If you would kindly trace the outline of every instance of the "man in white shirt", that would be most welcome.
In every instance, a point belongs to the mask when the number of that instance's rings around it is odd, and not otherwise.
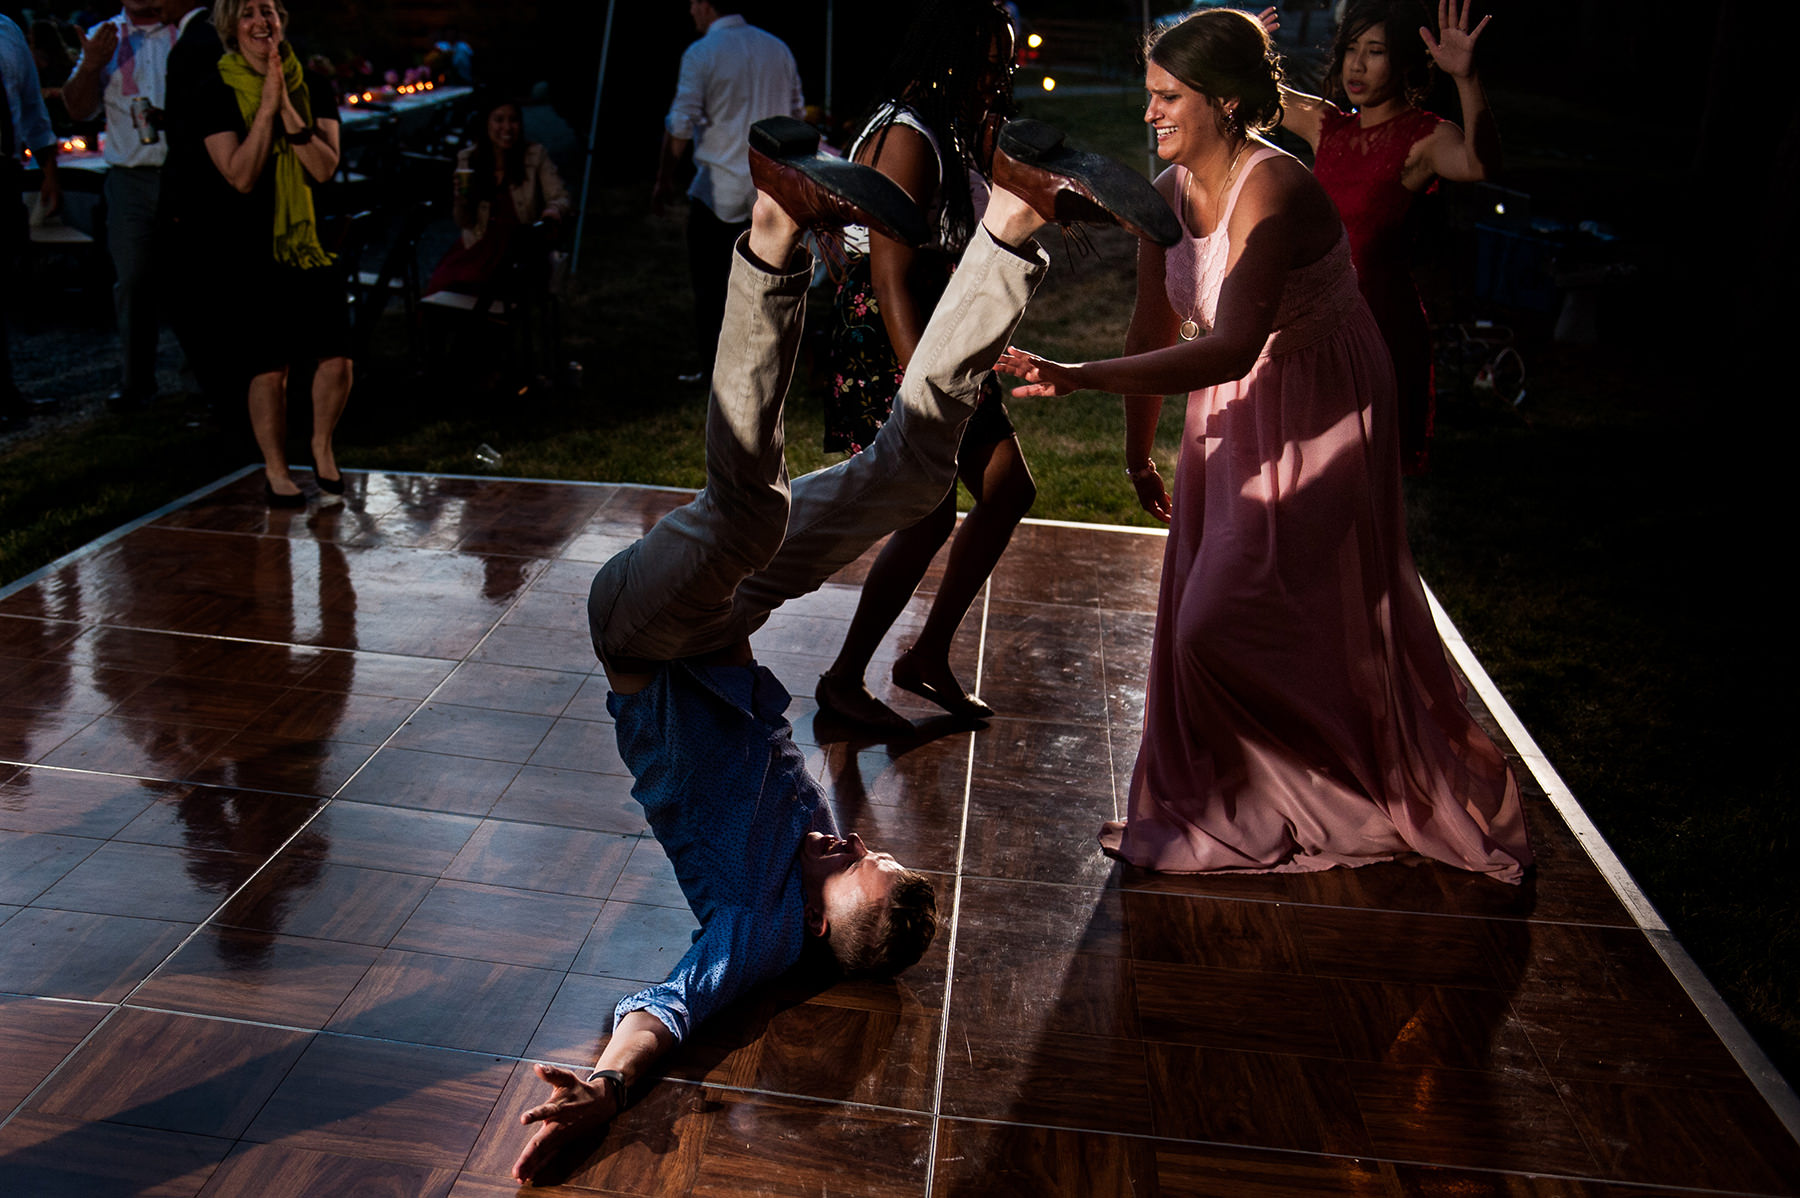
[[[128,408],[143,405],[156,396],[155,362],[158,325],[153,263],[153,238],[166,143],[160,132],[168,55],[177,37],[176,27],[162,23],[161,0],[124,0],[124,11],[90,29],[82,40],[82,54],[63,90],[63,100],[72,118],[91,121],[104,110],[108,246],[115,265],[115,309],[121,344],[121,385],[115,401]]]
[[[682,58],[677,91],[666,120],[661,159],[651,201],[658,209],[670,197],[681,158],[692,145],[696,174],[687,194],[690,198],[687,229],[691,281],[695,298],[698,371],[682,381],[699,382],[710,376],[725,308],[726,289],[735,241],[748,230],[755,193],[748,162],[748,130],[756,121],[773,116],[803,117],[804,103],[799,76],[791,52],[781,40],[743,20],[740,0],[689,0],[689,12],[702,36],[688,47]]]

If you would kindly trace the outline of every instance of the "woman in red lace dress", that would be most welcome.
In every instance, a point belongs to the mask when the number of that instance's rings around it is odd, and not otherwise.
[[[1474,66],[1474,47],[1490,16],[1469,28],[1473,0],[1438,0],[1437,38],[1423,22],[1426,13],[1416,0],[1356,0],[1340,25],[1323,89],[1332,100],[1283,89],[1283,127],[1304,139],[1315,151],[1314,175],[1338,207],[1347,230],[1359,284],[1393,357],[1400,404],[1402,467],[1407,474],[1424,472],[1434,415],[1430,327],[1409,271],[1405,222],[1415,196],[1442,178],[1462,182],[1485,180],[1500,167],[1499,138]],[[1455,80],[1463,119],[1462,128],[1417,106],[1426,93],[1433,64]]]

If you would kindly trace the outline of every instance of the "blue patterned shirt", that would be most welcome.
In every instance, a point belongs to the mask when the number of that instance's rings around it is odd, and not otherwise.
[[[665,664],[647,687],[631,695],[608,694],[620,752],[636,780],[632,794],[644,808],[650,827],[673,864],[681,888],[701,926],[692,945],[666,981],[623,999],[615,1009],[615,1024],[632,1010],[650,1010],[679,1041],[715,1012],[758,983],[780,975],[798,961],[805,941],[804,905],[797,851],[809,830],[836,835],[835,821],[824,793],[808,771],[784,715],[791,697],[775,676],[762,666],[704,666],[688,660]]]

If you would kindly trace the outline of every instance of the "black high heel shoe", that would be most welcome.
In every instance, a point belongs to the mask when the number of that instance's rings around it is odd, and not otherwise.
[[[303,508],[306,503],[306,497],[303,491],[288,495],[275,492],[265,476],[264,498],[267,506],[271,509],[289,510]]]

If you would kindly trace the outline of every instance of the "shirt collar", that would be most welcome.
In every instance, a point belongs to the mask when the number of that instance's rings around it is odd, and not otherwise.
[[[708,28],[707,32],[709,35],[715,31],[730,28],[741,27],[748,23],[742,14],[728,14],[717,17]]]

